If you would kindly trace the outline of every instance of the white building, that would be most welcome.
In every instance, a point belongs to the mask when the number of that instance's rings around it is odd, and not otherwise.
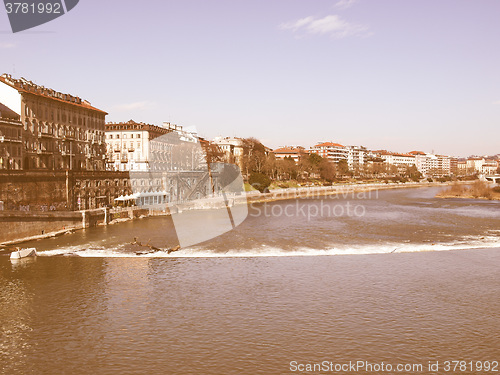
[[[325,142],[316,145],[310,148],[310,153],[315,153],[319,155],[324,158],[326,158],[333,162],[337,163],[342,160],[348,160],[348,156],[349,152],[347,148],[341,144],[330,142]]]
[[[349,169],[352,170],[359,168],[363,166],[367,157],[367,150],[365,147],[361,146],[347,146],[346,148],[348,153],[347,156],[347,160]]]
[[[414,166],[416,162],[415,160],[415,156],[411,154],[394,153],[392,152],[384,151],[379,153],[379,157],[383,159],[387,164],[395,165],[399,167]]]
[[[234,163],[238,164],[241,169],[241,165],[243,154],[243,141],[241,138],[233,137],[217,137],[211,142],[218,146],[222,152],[224,152],[226,156],[226,162],[230,163]]]
[[[438,171],[443,175],[450,175],[451,173],[451,157],[443,155],[437,155],[438,161]]]
[[[498,162],[494,161],[489,161],[481,165],[479,172],[486,175],[493,175],[497,174],[498,167]]]
[[[480,171],[482,166],[486,162],[485,158],[476,157],[472,157],[467,159],[467,169],[469,170]]]
[[[155,155],[160,156],[163,152],[166,160],[170,160],[168,146],[159,144],[161,145],[152,144],[151,141],[156,138],[174,131],[172,128],[166,128],[148,124],[140,123],[131,120],[125,123],[106,123],[106,130],[107,158],[107,166],[109,170],[124,171],[147,171],[149,168],[149,162],[150,152],[154,151]],[[163,147],[165,150],[157,150],[153,148]]]

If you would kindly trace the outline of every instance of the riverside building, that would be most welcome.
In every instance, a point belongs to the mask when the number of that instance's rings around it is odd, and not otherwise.
[[[275,158],[279,160],[284,160],[285,158],[289,158],[293,159],[296,165],[302,156],[307,154],[307,151],[303,148],[305,147],[297,146],[285,146],[276,149],[271,152],[275,155]]]
[[[21,133],[21,151],[22,157],[19,167],[25,170],[70,170],[99,171],[105,169],[105,144],[104,133],[106,112],[94,107],[87,101],[77,96],[62,93],[34,83],[23,78],[16,79],[7,74],[2,74],[0,78],[0,102],[19,116],[19,120],[22,124]],[[13,156],[13,167],[19,160],[19,156]]]
[[[149,169],[150,153],[153,152],[159,157],[163,156],[166,160],[171,160],[170,150],[165,143],[151,143],[154,139],[181,129],[181,127],[174,125],[163,127],[130,120],[128,122],[112,123],[105,124],[106,133],[107,155],[107,166],[109,170],[120,171],[146,171]]]
[[[17,170],[21,169],[22,163],[23,148],[22,147],[22,124],[20,121],[20,116],[9,108],[0,103],[0,170]]]
[[[310,152],[315,153],[319,155],[324,158],[326,158],[333,162],[337,163],[343,160],[348,160],[348,156],[349,152],[346,147],[340,144],[331,142],[323,142],[311,147]]]

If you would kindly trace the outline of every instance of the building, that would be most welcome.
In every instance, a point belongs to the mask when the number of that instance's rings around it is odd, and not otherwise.
[[[324,142],[316,145],[310,148],[310,153],[315,153],[319,155],[324,158],[326,158],[333,162],[337,163],[343,160],[348,160],[348,151],[346,147],[340,144],[331,142]]]
[[[467,173],[467,160],[463,159],[461,159],[457,161],[457,174],[462,175],[466,175]]]
[[[241,169],[244,147],[242,138],[232,137],[216,137],[211,143],[218,146],[221,151],[225,153],[225,161],[229,163],[236,163]]]
[[[426,159],[427,165],[427,176],[431,176],[440,175],[440,164],[437,156],[433,154],[426,154],[427,160]]]
[[[21,169],[22,165],[23,146],[22,143],[22,124],[20,120],[20,116],[9,108],[0,103],[0,170],[17,170]]]
[[[450,157],[450,170],[451,174],[456,175],[458,174],[458,158],[456,157]]]
[[[417,169],[422,175],[426,177],[431,176],[447,176],[453,174],[458,174],[459,168],[458,159],[450,156],[429,154],[421,151],[412,151],[408,154],[415,156],[415,165]]]
[[[106,112],[94,107],[87,101],[75,96],[59,92],[36,84],[23,78],[15,79],[4,73],[0,78],[0,101],[18,115],[22,124],[21,136],[23,149],[22,170],[85,170],[92,171],[105,170],[105,144],[104,133]]]
[[[444,175],[446,176],[451,174],[451,157],[443,155],[436,155],[438,160],[438,174]]]
[[[482,165],[486,162],[485,158],[479,157],[471,157],[467,159],[467,169],[472,171],[476,171],[477,172],[481,170]]]
[[[154,151],[155,157],[163,157],[167,160],[171,160],[170,149],[164,144],[157,144],[151,143],[154,139],[178,130],[178,126],[163,127],[130,120],[128,122],[112,123],[105,124],[106,134],[107,156],[107,167],[109,170],[122,171],[146,171],[149,169],[150,153]]]
[[[346,147],[348,152],[347,158],[348,166],[350,170],[354,170],[362,168],[365,163],[366,159],[367,159],[368,153],[366,148],[362,146],[348,146]]]
[[[386,151],[379,151],[377,156],[384,160],[384,162],[388,164],[393,165],[400,167],[407,167],[414,166],[416,162],[415,159],[415,155],[409,154],[397,153]]]
[[[417,169],[422,175],[423,176],[427,176],[429,171],[429,165],[428,158],[427,154],[421,151],[412,151],[408,154],[416,156],[415,157],[415,165]]]
[[[303,148],[305,147],[297,146],[285,146],[276,149],[272,151],[275,156],[276,159],[280,160],[284,160],[285,158],[289,158],[293,159],[295,163],[299,163],[298,162],[303,155],[307,154],[307,151]]]
[[[482,165],[479,171],[481,173],[487,175],[494,175],[496,174],[499,167],[498,162],[494,160],[489,160],[482,164]]]

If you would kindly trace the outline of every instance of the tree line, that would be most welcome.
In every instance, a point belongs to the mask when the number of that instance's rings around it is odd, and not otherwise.
[[[410,180],[418,181],[423,177],[415,166],[400,167],[385,163],[383,159],[377,158],[369,159],[362,165],[350,169],[346,159],[335,162],[314,153],[300,152],[297,163],[292,157],[278,158],[258,140],[254,138],[243,138],[242,143],[242,154],[237,158],[232,155],[227,155],[215,144],[208,145],[206,150],[208,163],[225,161],[231,163],[239,164],[243,176],[246,182],[261,191],[265,191],[273,182],[277,183],[285,181],[295,180],[299,183],[309,183],[330,184],[341,181],[374,179],[379,180],[405,182]]]

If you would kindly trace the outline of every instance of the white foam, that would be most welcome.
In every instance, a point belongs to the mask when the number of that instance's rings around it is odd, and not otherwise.
[[[346,245],[338,246],[327,249],[317,249],[305,247],[292,250],[287,250],[277,247],[263,246],[259,248],[232,250],[225,252],[219,252],[214,249],[186,248],[175,252],[159,251],[147,254],[137,255],[132,252],[127,252],[118,247],[109,249],[102,247],[82,248],[82,246],[77,246],[40,252],[39,254],[43,256],[66,255],[74,255],[82,257],[123,257],[146,258],[222,258],[227,257],[238,258],[261,257],[287,257],[310,256],[354,255],[373,254],[396,253],[460,250],[487,248],[500,248],[500,236],[489,235],[491,236],[468,236],[452,242],[419,244],[405,243],[389,243],[382,245]]]

